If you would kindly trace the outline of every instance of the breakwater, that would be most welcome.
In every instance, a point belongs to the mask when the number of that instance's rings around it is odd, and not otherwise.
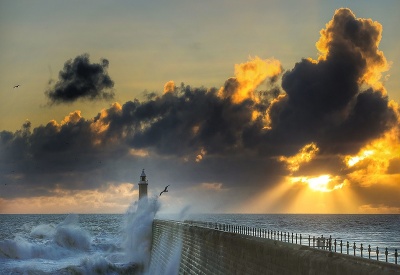
[[[151,257],[149,268],[149,274],[311,274],[364,274],[400,274],[400,266],[396,264],[377,261],[345,254],[336,253],[332,250],[318,249],[297,243],[288,242],[278,239],[265,238],[256,234],[246,234],[235,231],[234,227],[230,230],[222,228],[218,225],[206,226],[194,223],[158,220],[153,221],[153,235]]]

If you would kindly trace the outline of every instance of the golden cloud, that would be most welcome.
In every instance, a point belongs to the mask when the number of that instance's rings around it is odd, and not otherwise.
[[[395,127],[384,134],[384,136],[373,141],[360,150],[358,154],[354,155],[344,156],[343,160],[345,164],[351,172],[347,175],[350,181],[355,182],[363,186],[369,186],[375,184],[387,182],[389,178],[400,176],[400,172],[391,175],[387,173],[392,162],[399,159],[400,155],[400,132],[398,128]]]
[[[264,81],[268,78],[277,77],[282,71],[282,67],[280,61],[273,59],[267,59],[263,60],[256,56],[255,58],[251,58],[248,62],[239,64],[235,64],[235,79],[238,85],[233,93],[231,98],[233,103],[240,103],[247,99],[251,99],[254,101],[258,102],[259,100],[254,94],[255,89]],[[219,92],[219,96],[223,97],[224,92],[224,88],[221,88]]]
[[[168,81],[164,86],[164,94],[168,93],[169,92],[174,92],[175,90],[175,85],[174,81],[170,80],[172,81]]]
[[[279,161],[284,162],[285,162],[288,169],[292,172],[298,171],[301,165],[309,162],[315,158],[319,150],[319,149],[315,143],[310,143],[301,148],[297,154],[291,157],[287,157],[283,156],[279,157]]]

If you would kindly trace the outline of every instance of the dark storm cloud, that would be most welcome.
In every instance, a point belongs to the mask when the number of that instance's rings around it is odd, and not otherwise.
[[[345,154],[350,152],[354,153],[368,141],[378,137],[397,123],[394,110],[388,106],[388,98],[383,92],[372,89],[361,90],[361,84],[368,81],[367,76],[382,67],[386,61],[382,53],[377,50],[377,46],[380,32],[379,27],[370,20],[356,19],[349,9],[342,9],[337,11],[334,17],[321,37],[321,50],[325,51],[326,56],[317,62],[305,59],[295,65],[293,69],[286,72],[282,79],[282,87],[287,96],[272,106],[270,113],[272,128],[260,142],[267,143],[281,142],[300,145],[315,141],[321,148],[322,152],[327,150],[333,153]]]
[[[234,152],[236,148],[241,147],[241,135],[244,128],[251,124],[251,115],[254,105],[252,101],[245,101],[240,104],[234,104],[228,99],[218,97],[216,89],[208,90],[202,88],[194,89],[183,85],[174,93],[167,93],[144,102],[135,101],[125,103],[120,111],[116,112],[109,108],[107,117],[101,118],[99,115],[97,119],[104,120],[103,124],[109,124],[107,135],[112,137],[125,135],[127,144],[135,148],[152,148],[159,154],[182,156],[193,153],[204,148],[209,154],[220,154]]]
[[[56,84],[47,91],[46,94],[51,103],[71,103],[79,99],[92,100],[111,99],[115,96],[112,90],[114,83],[108,75],[107,70],[109,63],[108,59],[101,59],[100,63],[90,63],[88,54],[84,54],[79,56],[78,56],[73,60],[68,60],[64,65],[63,70],[59,72],[59,79]]]
[[[121,153],[117,145],[111,148],[106,145],[100,146],[96,144],[95,133],[91,130],[92,121],[83,119],[78,112],[74,112],[60,124],[53,121],[32,129],[29,122],[25,123],[22,128],[14,133],[6,131],[0,132],[0,167],[1,171],[0,182],[7,185],[3,193],[10,191],[14,187],[18,186],[18,193],[12,194],[19,196],[50,193],[53,188],[58,187],[66,189],[85,189],[95,187],[107,180],[106,172],[111,172],[103,166],[110,162],[118,163],[114,155],[126,156],[126,149]]]

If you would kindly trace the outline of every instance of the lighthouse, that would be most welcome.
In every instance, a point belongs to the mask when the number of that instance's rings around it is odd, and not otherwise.
[[[146,175],[143,168],[140,178],[140,182],[138,183],[139,189],[139,201],[143,199],[143,200],[147,200],[147,192],[148,182],[146,178]]]

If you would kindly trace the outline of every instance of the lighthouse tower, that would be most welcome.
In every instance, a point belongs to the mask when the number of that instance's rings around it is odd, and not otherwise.
[[[146,178],[146,175],[143,168],[140,178],[140,182],[138,183],[139,187],[139,199],[140,201],[143,197],[144,200],[147,200],[147,192],[148,182]]]

